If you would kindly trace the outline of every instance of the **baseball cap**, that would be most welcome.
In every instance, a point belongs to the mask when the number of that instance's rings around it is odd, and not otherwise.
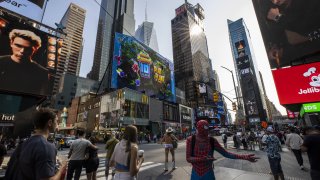
[[[267,129],[268,132],[274,132],[274,130],[270,125]]]

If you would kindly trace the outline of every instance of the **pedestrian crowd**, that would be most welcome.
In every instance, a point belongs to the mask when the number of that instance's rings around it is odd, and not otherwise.
[[[254,153],[250,154],[235,154],[228,151],[228,138],[232,136],[234,148],[239,152],[241,146],[248,151],[255,151],[257,146],[260,150],[265,150],[270,166],[271,172],[275,180],[284,179],[284,175],[281,164],[281,156],[282,146],[287,146],[295,157],[301,170],[305,169],[302,153],[307,152],[310,164],[310,173],[312,180],[320,180],[320,126],[302,129],[292,127],[280,130],[271,126],[268,127],[262,131],[236,132],[231,133],[223,132],[221,137],[223,144],[223,148],[220,144],[217,139],[210,135],[209,123],[205,120],[201,120],[196,123],[196,133],[188,137],[186,141],[186,161],[192,164],[191,180],[211,179],[215,179],[213,168],[214,154],[214,150],[227,158],[233,159],[246,160],[250,162],[257,162],[259,158]],[[65,179],[69,180],[74,179],[80,179],[82,169],[85,168],[86,174],[88,180],[93,180],[97,179],[97,172],[99,165],[98,146],[96,145],[97,139],[93,136],[87,136],[83,130],[77,130],[77,137],[71,144],[68,157],[57,155],[57,151],[67,142],[62,138],[55,144],[54,139],[50,138],[50,134],[57,130],[57,115],[48,109],[39,109],[34,115],[34,130],[31,136],[27,139],[19,141],[15,145],[16,147],[8,163],[5,178],[9,180],[32,179]],[[107,178],[111,175],[114,180],[132,180],[137,179],[139,171],[144,161],[144,151],[138,148],[139,141],[144,137],[148,143],[152,141],[160,143],[164,149],[164,171],[168,171],[169,167],[176,170],[176,164],[175,151],[178,147],[178,141],[180,137],[175,135],[173,128],[168,127],[162,138],[159,134],[139,133],[136,127],[132,125],[127,125],[122,133],[111,131],[106,141],[105,148],[106,152],[105,161],[105,177]],[[0,166],[7,150],[2,135],[0,134]],[[169,163],[169,153],[172,157]]]

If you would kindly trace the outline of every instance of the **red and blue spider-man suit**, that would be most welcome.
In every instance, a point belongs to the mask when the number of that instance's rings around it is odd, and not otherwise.
[[[228,152],[223,148],[221,146],[215,138],[213,138],[214,146],[212,149],[210,139],[208,136],[209,128],[209,123],[205,120],[200,120],[197,124],[197,131],[195,140],[194,153],[194,157],[191,156],[191,152],[192,136],[188,137],[187,140],[186,160],[193,165],[192,169],[191,180],[208,180],[206,179],[214,180],[215,178],[213,170],[213,149],[217,151],[225,157],[232,159],[239,159],[248,160],[253,162],[257,161],[253,154],[249,155],[239,155]]]

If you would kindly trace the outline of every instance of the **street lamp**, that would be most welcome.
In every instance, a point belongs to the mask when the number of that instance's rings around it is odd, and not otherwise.
[[[232,78],[235,92],[236,97],[238,105],[238,107],[240,107],[239,98],[236,88],[235,82],[234,78],[233,71],[223,66],[220,66],[230,72],[232,74]]]

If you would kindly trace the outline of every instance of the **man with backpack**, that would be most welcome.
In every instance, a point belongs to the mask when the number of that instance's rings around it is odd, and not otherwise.
[[[199,120],[196,125],[197,131],[196,135],[189,136],[187,139],[186,158],[187,161],[192,164],[193,168],[192,169],[191,180],[204,180],[208,179],[213,180],[215,179],[213,168],[213,163],[214,159],[213,155],[213,151],[216,150],[226,158],[247,160],[251,162],[256,162],[258,158],[253,155],[255,154],[243,155],[233,154],[227,151],[223,148],[221,146],[215,138],[208,136],[209,132],[209,123],[205,120]]]
[[[66,171],[67,163],[66,161],[61,162],[60,168],[56,172],[56,158],[57,152],[55,146],[51,143],[47,141],[50,132],[54,132],[57,126],[57,115],[48,109],[40,109],[34,114],[33,120],[35,128],[34,133],[29,139],[21,143],[16,149],[12,155],[8,164],[8,167],[4,178],[10,180],[41,179],[60,180],[65,172]]]

